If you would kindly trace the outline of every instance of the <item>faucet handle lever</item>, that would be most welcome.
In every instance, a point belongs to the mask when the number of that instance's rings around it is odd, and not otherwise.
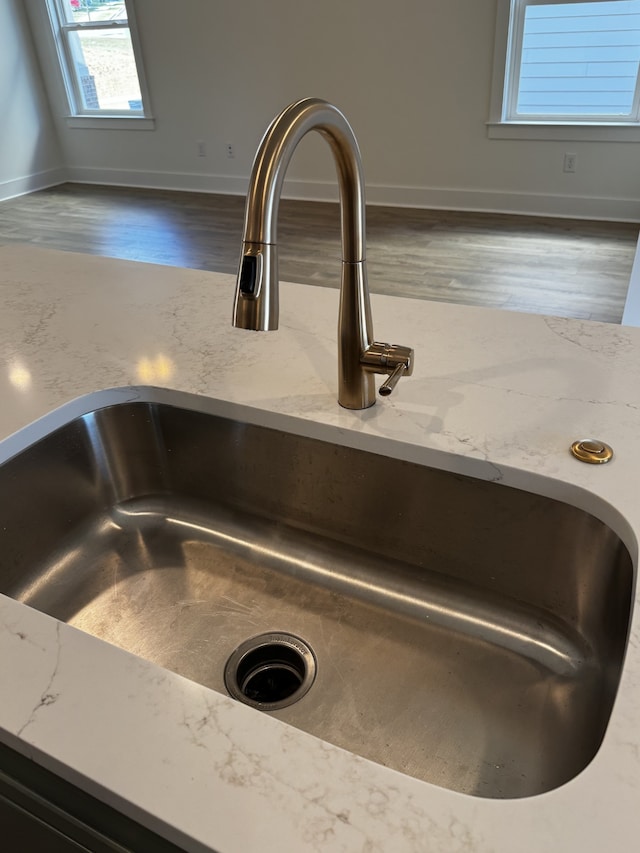
[[[383,397],[390,395],[402,376],[412,374],[414,353],[412,349],[406,346],[377,342],[373,342],[364,352],[361,358],[361,363],[367,371],[375,373],[388,374],[388,377],[378,390]]]
[[[395,388],[398,382],[407,370],[407,364],[404,362],[400,362],[393,371],[379,388],[379,394],[382,396],[389,396]]]

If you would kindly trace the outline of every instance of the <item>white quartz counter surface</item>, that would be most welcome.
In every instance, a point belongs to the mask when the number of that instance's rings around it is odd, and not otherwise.
[[[233,280],[230,276],[23,247],[0,248],[0,462],[25,443],[24,435],[11,435],[50,412],[90,393],[123,386],[158,386],[241,405],[248,419],[321,437],[323,429],[336,425],[347,443],[568,499],[607,521],[623,537],[636,563],[640,516],[640,329],[378,296],[372,298],[376,338],[416,347],[415,374],[402,380],[396,393],[365,412],[348,412],[337,407],[336,331],[338,295],[335,290],[282,284],[280,330],[270,335],[231,329]],[[571,782],[545,795],[514,801],[485,800],[458,794],[404,776],[333,747],[0,595],[0,739],[189,850],[224,853],[329,851],[557,853],[636,850],[640,833],[640,636],[636,609],[621,684],[604,743],[592,763]],[[606,466],[581,465],[567,452],[572,440],[592,436],[612,444],[616,457]],[[123,399],[136,399],[134,388],[119,392]],[[25,435],[34,439],[43,428],[36,424]]]

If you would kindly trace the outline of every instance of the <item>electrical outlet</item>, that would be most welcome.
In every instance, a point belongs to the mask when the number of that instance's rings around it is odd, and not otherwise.
[[[207,157],[206,147],[206,143],[202,140],[196,140],[196,151],[198,157]]]
[[[564,160],[563,171],[566,173],[575,173],[576,169],[577,155],[574,153],[564,153]]]
[[[233,143],[228,142],[226,146],[227,153],[227,157],[232,160],[235,156],[235,152],[233,144]]]

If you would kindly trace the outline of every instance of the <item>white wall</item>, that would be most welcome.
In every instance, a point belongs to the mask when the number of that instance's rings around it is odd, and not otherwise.
[[[497,0],[232,0],[135,0],[156,127],[154,131],[68,129],[61,118],[57,121],[64,157],[73,179],[244,193],[254,151],[267,124],[284,105],[306,95],[324,97],[340,106],[352,123],[362,149],[369,202],[629,219],[640,219],[640,145],[631,143],[551,142],[487,139],[487,127]],[[289,195],[310,198],[336,198],[330,151],[319,137],[305,139],[292,164],[286,190]],[[39,42],[43,40],[42,0],[28,0]],[[55,112],[64,112],[60,88],[47,68]],[[576,174],[561,171],[566,150],[579,155]],[[208,157],[196,157],[196,139],[206,141]],[[235,160],[226,157],[226,142],[235,145]]]
[[[0,200],[58,183],[64,179],[62,154],[44,90],[22,4],[19,0],[0,0],[0,128]]]

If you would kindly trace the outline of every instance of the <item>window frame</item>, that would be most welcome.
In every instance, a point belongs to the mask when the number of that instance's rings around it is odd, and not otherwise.
[[[487,124],[489,138],[607,141],[640,141],[640,115],[611,118],[604,116],[586,117],[517,115],[515,105],[518,95],[519,69],[521,56],[526,6],[594,2],[603,0],[498,0],[497,9],[494,59],[489,120]],[[640,83],[636,83],[634,109],[640,106]]]
[[[105,22],[98,21],[76,22],[66,20],[63,7],[64,0],[45,0],[48,15],[54,40],[57,58],[67,102],[68,114],[66,118],[68,126],[73,127],[112,129],[119,128],[152,129],[156,126],[151,112],[149,91],[146,80],[133,0],[122,0],[127,12],[127,20],[121,19]],[[84,106],[80,83],[75,67],[69,33],[122,29],[128,30],[130,36],[142,102],[142,108],[138,110],[91,109]]]

